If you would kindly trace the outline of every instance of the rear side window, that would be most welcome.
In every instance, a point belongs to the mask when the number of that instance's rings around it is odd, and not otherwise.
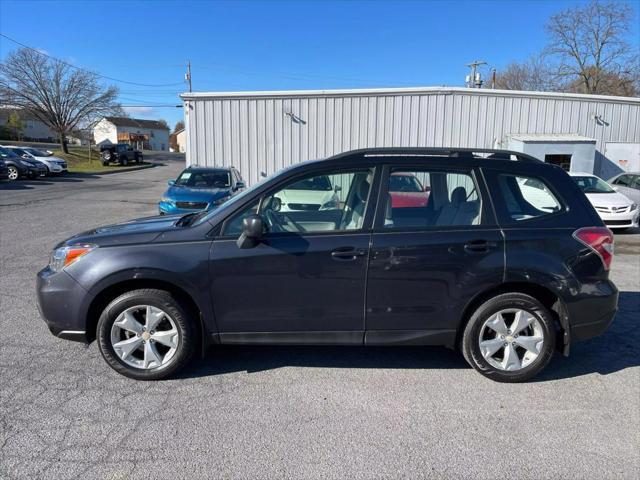
[[[384,223],[384,229],[427,229],[432,228],[473,226],[481,224],[481,201],[475,181],[470,172],[456,170],[399,168],[392,169],[388,179]]]
[[[505,209],[509,220],[516,222],[542,217],[560,211],[562,207],[559,201],[545,182],[539,178],[501,174],[498,178]]]

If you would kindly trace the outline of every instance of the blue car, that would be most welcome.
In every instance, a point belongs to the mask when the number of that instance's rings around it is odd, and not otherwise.
[[[168,182],[169,187],[163,195],[159,205],[159,215],[184,214],[205,210],[212,210],[244,189],[245,184],[239,172],[233,167],[205,167],[191,166],[186,169],[175,179]]]

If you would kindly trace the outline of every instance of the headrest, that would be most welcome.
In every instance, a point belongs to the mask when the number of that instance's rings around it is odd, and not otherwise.
[[[454,206],[458,206],[464,202],[466,201],[467,197],[466,189],[463,187],[458,187],[453,190],[453,191],[451,195],[451,202]]]

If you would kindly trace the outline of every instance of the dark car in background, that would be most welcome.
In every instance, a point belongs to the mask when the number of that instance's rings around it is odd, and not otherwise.
[[[107,166],[111,162],[116,162],[123,166],[127,166],[130,163],[141,163],[143,160],[142,152],[134,149],[128,144],[120,143],[122,144],[109,144],[100,146],[100,153],[103,166]]]
[[[562,169],[520,153],[491,150],[404,148],[355,150],[323,160],[294,165],[234,197],[215,209],[179,216],[146,218],[90,230],[63,241],[54,248],[49,265],[37,274],[37,295],[40,310],[53,335],[66,339],[97,342],[105,361],[118,372],[134,379],[162,379],[180,370],[198,350],[210,344],[443,345],[460,350],[470,365],[482,374],[497,381],[512,382],[528,380],[546,367],[557,349],[567,355],[573,343],[601,334],[611,323],[617,310],[618,290],[608,277],[613,255],[613,237],[578,186]],[[301,183],[315,184],[317,179],[341,186],[341,200],[324,209],[283,210],[279,193]],[[389,192],[395,173],[420,178],[423,190],[429,189],[429,202],[395,206]],[[536,195],[525,198],[522,187],[530,179],[538,183]]]
[[[45,165],[35,160],[23,158],[6,148],[0,146],[0,156],[4,161],[8,171],[8,180],[15,180],[27,178],[31,179],[45,176],[47,173],[47,169]]]
[[[241,192],[245,187],[245,183],[237,169],[233,167],[205,167],[191,166],[181,172],[177,179],[168,181],[169,188],[165,191],[158,206],[160,215],[182,214],[214,209],[229,199]]]

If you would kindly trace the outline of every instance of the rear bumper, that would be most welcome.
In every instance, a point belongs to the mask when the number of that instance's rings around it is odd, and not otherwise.
[[[586,340],[602,334],[607,330],[613,321],[618,309],[618,300],[619,292],[615,285],[610,281],[604,281],[583,285],[582,292],[573,302],[567,306],[569,316],[570,332],[570,339],[571,343]]]

